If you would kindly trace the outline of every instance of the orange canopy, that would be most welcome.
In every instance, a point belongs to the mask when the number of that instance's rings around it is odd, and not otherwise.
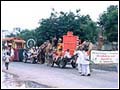
[[[25,43],[25,41],[23,39],[14,37],[9,37],[11,38],[5,38],[1,40],[4,41],[9,41],[20,42]]]
[[[22,43],[26,43],[25,42],[24,40],[14,40],[14,42]]]

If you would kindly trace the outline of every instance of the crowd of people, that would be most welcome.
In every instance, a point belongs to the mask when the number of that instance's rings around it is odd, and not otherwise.
[[[28,52],[31,52],[31,57],[35,60],[33,61],[37,60],[38,62],[42,61],[42,63],[46,63],[44,62],[50,63],[50,58],[47,57],[51,57],[54,61],[57,61],[58,58],[62,56],[65,58],[66,56],[68,59],[72,57],[70,53],[70,50],[68,49],[64,52],[64,56],[63,54],[62,45],[62,40],[61,38],[57,40],[57,39],[55,36],[52,40],[52,41],[47,40],[47,41],[43,43],[40,47],[32,47],[32,48],[28,50]],[[78,71],[82,76],[86,76],[84,75],[90,76],[90,70],[89,63],[90,65],[89,53],[92,47],[89,46],[91,45],[87,45],[85,41],[82,41],[77,47],[75,51],[74,50],[74,55],[78,54],[77,55],[76,63],[77,65]],[[12,49],[12,45],[7,45],[9,46],[4,49],[3,50],[3,58],[5,62],[6,69],[8,70],[9,62],[12,61],[12,60],[14,56],[14,50]],[[27,50],[24,50],[23,55],[23,56],[27,56],[28,58],[27,52]]]
[[[81,75],[82,76],[90,76],[91,75],[90,72],[90,65],[89,67],[90,63],[90,53],[93,47],[92,43],[87,41],[81,41],[81,43],[79,43],[79,44],[74,52],[74,55],[78,54],[77,55],[76,63],[77,65],[78,71]],[[67,57],[69,59],[72,57],[70,53],[70,50],[68,49],[64,52],[64,56],[63,53],[62,47],[63,49],[62,44],[62,39],[59,39],[56,45],[55,44],[52,44],[56,46],[53,46],[54,50],[53,48],[53,54],[52,52],[53,56],[53,60],[56,61],[58,61],[56,60],[60,57],[62,57],[66,58]],[[55,38],[54,40],[56,40]]]

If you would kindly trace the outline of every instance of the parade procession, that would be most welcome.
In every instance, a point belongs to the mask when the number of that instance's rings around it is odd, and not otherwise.
[[[18,88],[16,89],[23,88],[48,88],[52,89],[57,88],[63,88],[67,89],[70,88],[74,88],[78,89],[85,88],[89,89],[92,88],[101,88],[99,89],[114,88],[112,89],[118,88],[119,82],[118,78],[119,74],[119,54],[118,41],[119,43],[118,34],[118,3],[111,5],[111,2],[110,5],[105,7],[106,8],[97,15],[96,21],[94,21],[91,13],[89,12],[86,16],[81,14],[82,9],[76,9],[75,12],[69,7],[70,10],[64,11],[60,11],[53,7],[50,16],[44,17],[46,14],[39,18],[38,26],[34,29],[22,29],[22,26],[17,25],[12,31],[3,29],[2,31],[1,48],[2,46],[1,59],[1,69],[2,77],[1,75],[2,83],[2,88]],[[31,11],[31,10],[35,11],[37,10],[25,8],[26,4],[23,2],[21,3],[26,10]],[[12,5],[12,4],[6,2],[2,2],[5,10],[7,11],[4,4],[6,3],[6,7],[7,9],[7,4]],[[73,5],[83,5],[81,1],[77,3],[73,2]],[[30,3],[27,5],[37,5],[37,3]],[[42,5],[42,2],[38,2],[39,4],[38,6],[40,10],[39,5]],[[61,2],[60,4],[64,6],[65,3]],[[31,19],[37,17],[33,15]],[[27,19],[30,14],[25,18]],[[18,21],[24,20],[23,18]],[[47,5],[44,2],[43,5]],[[25,9],[23,9],[17,11],[21,11]],[[28,19],[27,22],[31,22]],[[38,15],[39,17],[42,12]],[[87,5],[92,5],[88,3]],[[53,5],[58,5],[57,3]],[[51,6],[54,4],[50,4]],[[90,10],[94,11],[93,9]],[[29,25],[32,26],[32,24]],[[69,3],[71,2],[66,2]],[[14,5],[13,6],[15,9]],[[27,12],[30,13],[32,12]]]

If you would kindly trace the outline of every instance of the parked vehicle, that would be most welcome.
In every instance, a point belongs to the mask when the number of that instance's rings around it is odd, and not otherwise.
[[[31,63],[37,63],[37,55],[32,54],[30,51],[24,50],[23,55],[24,59],[23,57],[23,62],[26,63],[29,61]]]

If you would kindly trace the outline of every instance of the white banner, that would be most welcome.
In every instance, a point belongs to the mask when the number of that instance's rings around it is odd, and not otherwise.
[[[119,61],[118,56],[118,51],[98,51],[92,50],[91,53],[91,60],[96,64],[104,64],[117,63],[119,62],[118,59]]]

